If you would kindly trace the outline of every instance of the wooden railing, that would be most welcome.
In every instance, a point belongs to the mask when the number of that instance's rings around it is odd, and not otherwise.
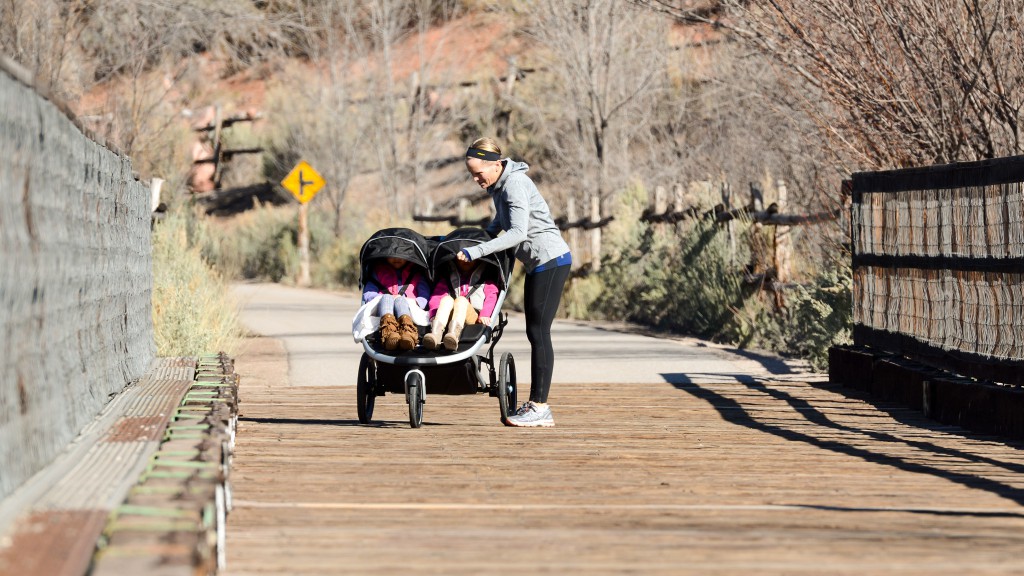
[[[886,401],[908,406],[937,421],[991,434],[1024,439],[1024,287],[1024,156],[923,168],[854,174],[852,182],[851,234],[852,238],[854,345],[832,347],[829,357],[830,381]]]
[[[1024,156],[985,161],[882,172],[869,172],[854,174],[851,221],[854,285],[854,344],[898,354],[966,376],[1016,385],[1024,384]]]

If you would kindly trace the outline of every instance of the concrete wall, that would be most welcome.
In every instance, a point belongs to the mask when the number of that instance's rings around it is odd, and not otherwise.
[[[110,399],[132,381],[141,377],[154,357],[151,311],[152,288],[149,190],[134,178],[129,159],[88,138],[55,104],[40,95],[17,67],[5,61],[0,68],[0,499],[7,495],[50,461],[88,424]]]

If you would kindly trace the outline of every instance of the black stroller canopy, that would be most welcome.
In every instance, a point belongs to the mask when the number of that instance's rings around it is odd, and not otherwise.
[[[464,249],[489,241],[490,237],[482,228],[459,228],[450,233],[439,241],[431,257],[431,266],[435,275],[441,274],[447,264],[456,258],[457,253]],[[501,289],[507,290],[510,279],[514,255],[511,249],[480,257],[479,261],[491,266],[497,271],[501,282]]]
[[[377,231],[365,242],[360,251],[360,263],[361,269],[360,286],[365,285],[365,281],[370,275],[370,268],[375,261],[393,257],[403,259],[422,268],[432,278],[429,258],[435,244],[417,232],[407,228],[390,228]]]

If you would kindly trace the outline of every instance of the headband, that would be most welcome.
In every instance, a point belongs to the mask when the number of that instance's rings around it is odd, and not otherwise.
[[[467,151],[466,156],[469,158],[477,158],[488,161],[497,161],[501,159],[500,154],[478,148],[470,147]]]

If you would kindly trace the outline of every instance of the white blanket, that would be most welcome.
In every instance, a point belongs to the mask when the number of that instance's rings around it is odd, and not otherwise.
[[[381,295],[379,295],[359,308],[353,319],[352,329],[354,341],[357,343],[361,342],[366,336],[378,330],[380,319],[376,314]],[[410,314],[415,324],[422,326],[429,326],[429,313],[425,310],[419,308],[415,301],[407,298],[410,302]]]

